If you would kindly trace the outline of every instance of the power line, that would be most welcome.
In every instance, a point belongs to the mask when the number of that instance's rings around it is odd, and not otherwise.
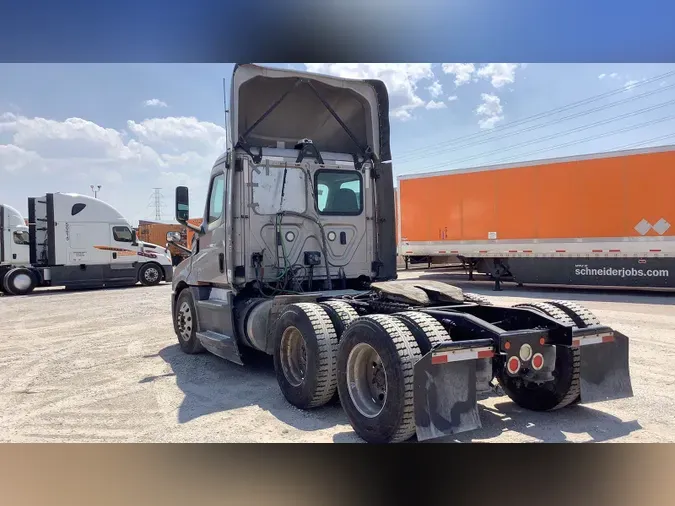
[[[666,107],[670,105],[675,105],[675,99],[659,104],[616,116],[610,118],[560,132],[512,145],[511,146],[477,154],[459,159],[441,163],[427,168],[427,170],[432,170],[438,168],[446,167],[449,165],[456,165],[464,162],[487,157],[491,155],[502,153],[502,152],[524,147],[571,134],[627,118]]]
[[[163,198],[164,198],[161,192],[161,188],[153,188],[153,192],[149,199],[148,207],[153,207],[154,211],[154,218],[157,222],[162,220]]]
[[[534,154],[553,150],[587,142],[591,140],[595,140],[609,136],[627,132],[635,130],[656,124],[675,119],[675,116],[671,115],[656,120],[652,120],[629,127],[625,127],[614,131],[607,132],[594,136],[570,142],[536,150],[525,154],[521,154],[501,159],[492,164],[497,165],[509,162],[515,158],[522,157],[528,157]]]
[[[511,132],[491,139],[478,139],[474,142],[462,145],[461,149],[473,146],[481,145],[517,135],[544,127],[560,123],[567,120],[586,116],[590,114],[640,99],[675,88],[675,83],[667,86],[638,95],[632,96],[625,99],[600,106],[589,110],[576,113],[560,118],[554,119],[548,122],[542,124],[538,124]],[[398,162],[403,164],[437,155],[444,152],[451,151],[456,148],[451,147],[439,150],[435,150],[431,153],[416,157],[412,157]]]
[[[528,123],[561,112],[572,109],[610,97],[626,91],[626,86],[621,86],[623,87],[575,102],[546,111],[501,125],[487,132],[477,132],[438,143],[431,144],[405,152],[398,158],[404,158],[411,154],[437,148],[440,146],[448,146],[474,138],[483,137],[504,131],[516,126]],[[637,88],[671,76],[675,75],[675,71],[671,71],[647,79],[633,85],[631,89]]]

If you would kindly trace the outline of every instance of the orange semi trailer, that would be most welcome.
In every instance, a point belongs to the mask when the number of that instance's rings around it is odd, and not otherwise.
[[[675,146],[544,160],[515,164],[400,176],[398,180],[398,254],[407,262],[416,258],[448,259],[454,257],[465,263],[471,276],[474,271],[490,275],[497,280],[512,280],[516,283],[675,288],[675,227],[671,225],[675,220]]]

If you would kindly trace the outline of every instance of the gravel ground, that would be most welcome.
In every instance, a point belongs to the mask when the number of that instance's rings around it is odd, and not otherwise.
[[[0,442],[360,442],[338,404],[305,413],[289,406],[278,390],[271,361],[263,356],[243,368],[208,354],[189,356],[180,353],[172,327],[169,302],[170,286],[165,286],[74,292],[44,290],[27,297],[0,297],[0,316],[3,338],[0,343]],[[483,428],[457,437],[459,441],[508,442],[675,442],[675,380],[672,375],[675,353],[675,297],[667,295],[555,291],[508,287],[502,292],[492,292],[490,284],[455,282],[464,289],[490,296],[495,303],[510,305],[531,300],[569,299],[582,303],[607,324],[631,337],[631,369],[635,398],[566,409],[553,413],[533,413],[518,408],[506,397],[491,397],[480,402]],[[453,279],[437,270],[403,272],[400,277],[429,277],[448,281]]]

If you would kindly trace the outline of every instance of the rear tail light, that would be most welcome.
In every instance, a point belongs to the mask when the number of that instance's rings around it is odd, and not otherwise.
[[[542,369],[544,365],[544,358],[542,354],[540,353],[536,353],[532,358],[531,363],[531,367],[536,371],[538,371]]]
[[[521,365],[519,358],[515,356],[513,356],[508,359],[507,364],[507,369],[510,374],[517,374],[520,369]]]

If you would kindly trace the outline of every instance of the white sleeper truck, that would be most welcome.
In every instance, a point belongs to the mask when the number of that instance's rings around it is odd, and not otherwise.
[[[339,399],[356,433],[368,442],[399,442],[416,435],[419,441],[480,428],[477,398],[499,383],[507,395],[523,408],[542,411],[559,409],[577,403],[631,397],[627,336],[601,324],[587,309],[563,300],[503,307],[444,283],[423,280],[397,281],[394,191],[389,137],[388,92],[381,80],[352,80],[239,63],[232,78],[228,148],[212,167],[202,227],[188,226],[189,200],[187,187],[176,188],[176,219],[197,232],[192,255],[177,266],[173,278],[172,309],[174,328],[183,352],[191,354],[207,351],[238,364],[244,364],[250,349],[273,355],[278,385],[287,402],[300,409],[316,408]]]
[[[139,282],[145,285],[157,285],[163,280],[171,282],[173,271],[171,257],[166,247],[138,241],[134,230],[129,223],[115,208],[103,201],[84,195],[65,193],[49,193],[43,196],[28,199],[28,227],[17,210],[8,206],[0,206],[2,237],[0,244],[0,290],[9,295],[26,295],[36,287],[47,286],[64,286],[68,288],[91,288],[133,285]]]

